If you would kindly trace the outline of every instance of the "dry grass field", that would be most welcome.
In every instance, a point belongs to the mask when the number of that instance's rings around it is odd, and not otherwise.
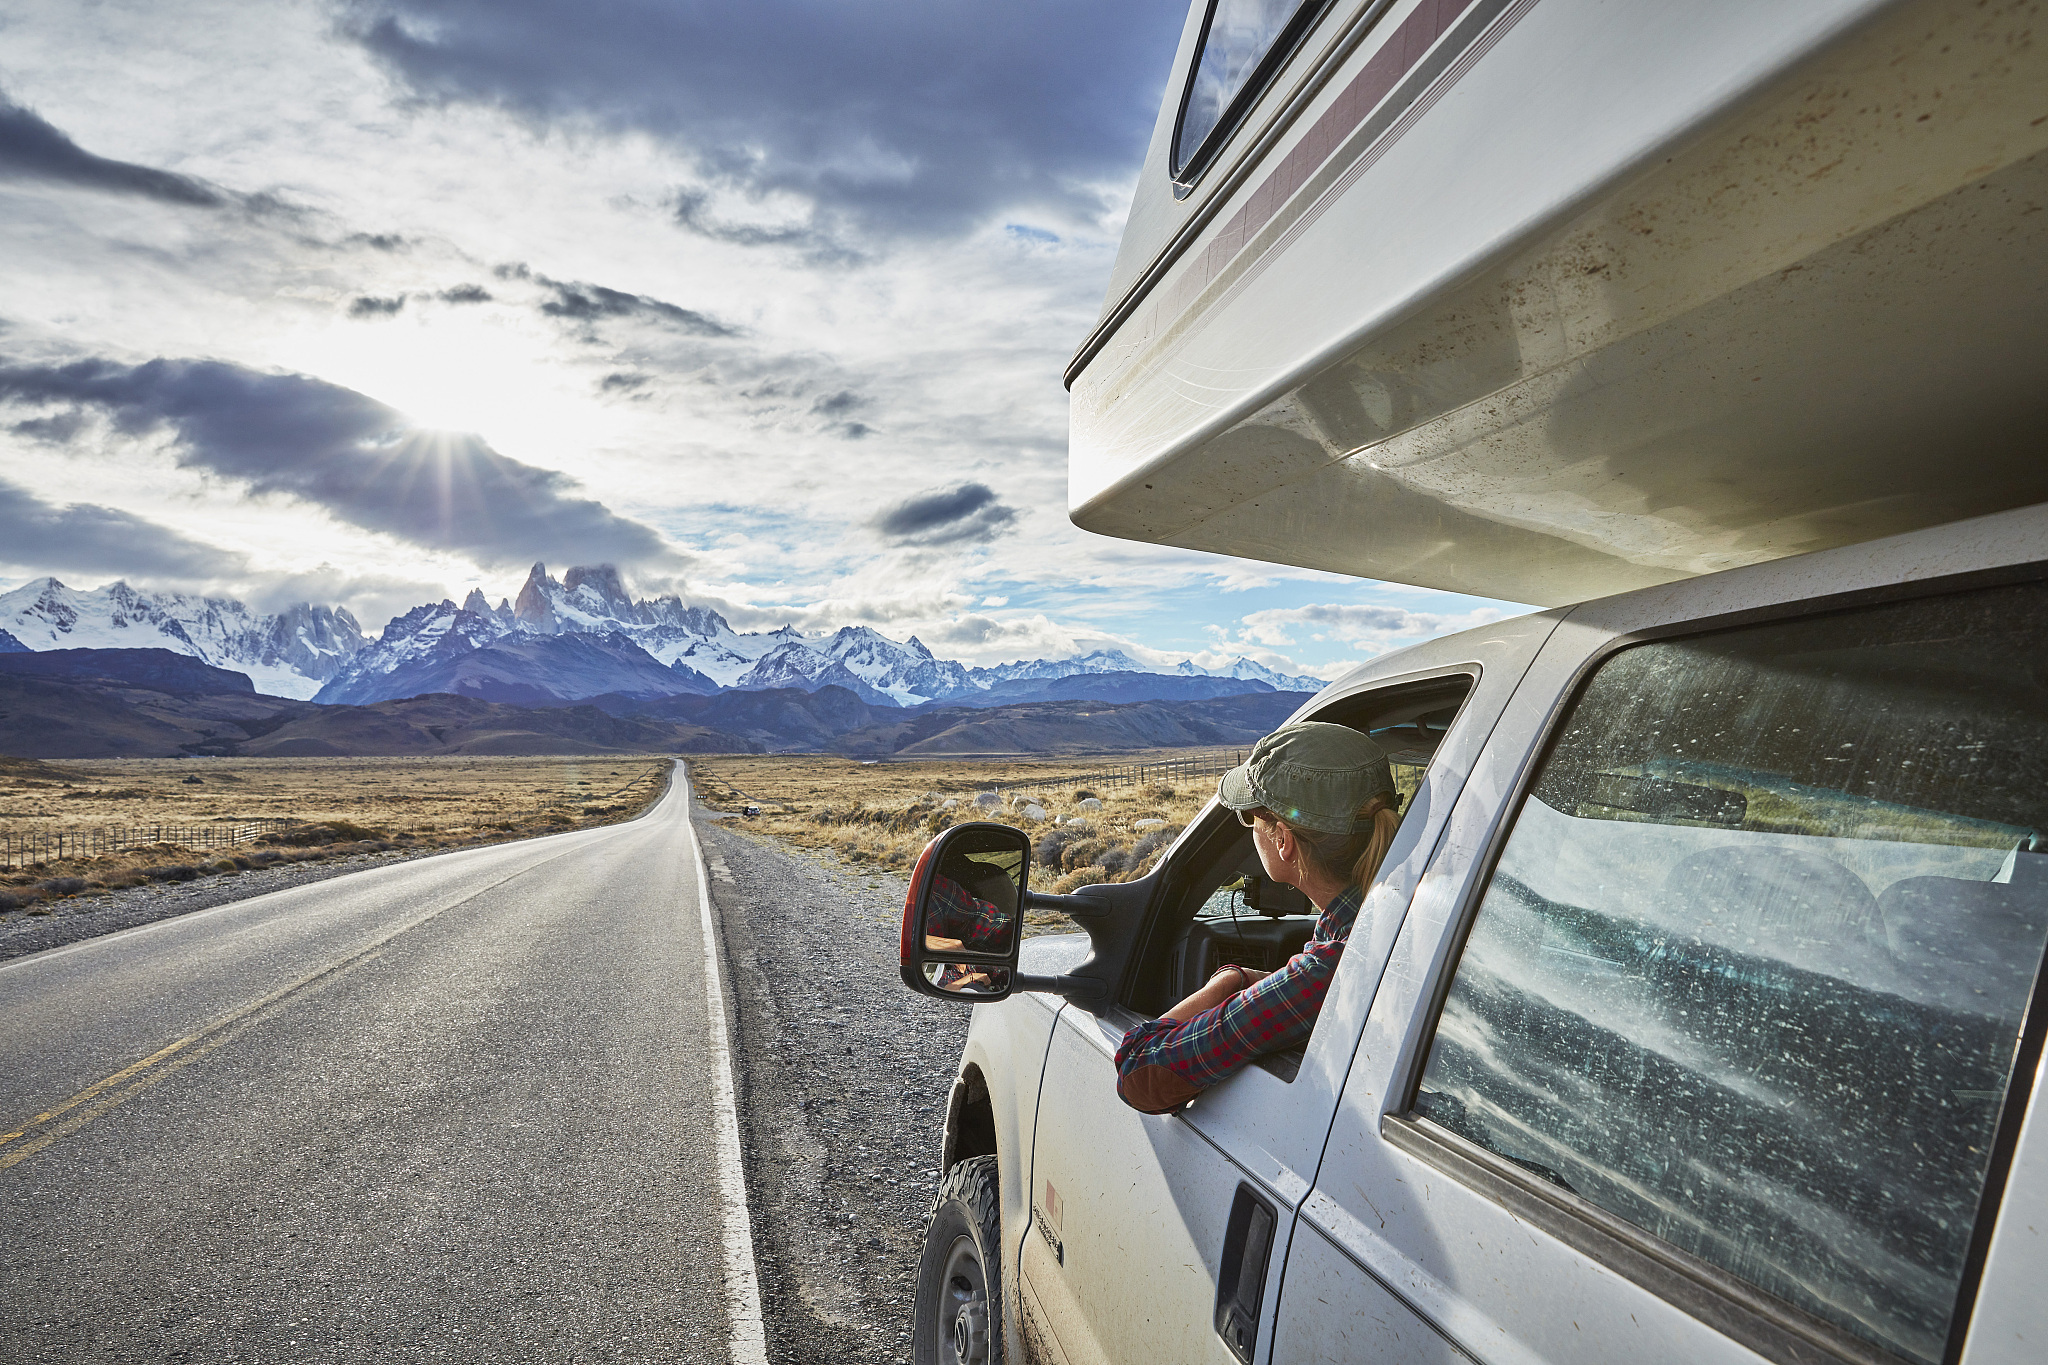
[[[1061,894],[1089,884],[1132,880],[1142,876],[1215,791],[1213,775],[1169,785],[1083,787],[986,806],[975,803],[976,795],[1127,763],[1210,757],[1179,750],[1157,755],[1120,755],[1094,763],[1069,759],[1036,762],[943,760],[868,764],[837,757],[809,755],[698,757],[690,762],[696,796],[712,809],[738,813],[752,804],[760,814],[734,823],[743,831],[840,858],[850,864],[906,872],[932,836],[956,822],[978,819],[1010,824],[1034,834],[1033,889]],[[1070,927],[1064,916],[1033,914],[1033,928],[1052,931]]]
[[[38,859],[0,874],[0,911],[54,896],[83,894],[145,882],[229,874],[279,860],[297,861],[371,849],[444,847],[494,842],[614,822],[635,816],[664,790],[665,757],[509,757],[0,761],[0,836],[74,835],[161,826],[201,831],[260,820],[288,822],[255,842],[215,849],[186,834],[93,856]]]

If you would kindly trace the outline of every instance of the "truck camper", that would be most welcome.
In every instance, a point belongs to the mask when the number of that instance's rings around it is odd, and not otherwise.
[[[1270,881],[1284,817],[1221,792],[1142,877],[1053,897],[1033,890],[1031,835],[999,820],[946,829],[921,859],[903,909],[904,985],[975,1009],[941,1134],[942,1178],[921,1256],[912,1352],[919,1365],[1261,1365],[1311,1361],[2006,1365],[2048,1360],[2048,972],[2048,124],[2048,12],[1998,0],[1196,0],[1186,22],[1101,318],[1071,362],[1071,517],[1099,533],[1532,603],[1539,611],[1370,660],[1296,714],[1363,733],[1396,762],[1398,832],[1344,903],[1359,907],[1307,1029],[1176,1104],[1121,1099],[1119,1048],[1212,991],[1298,961],[1333,905]],[[1029,909],[1062,910],[1082,932],[1028,936]]]
[[[1709,5],[1597,0],[1240,1],[1194,6],[1100,317],[1071,363],[1070,502],[1075,523],[1101,533],[1550,606],[2048,500],[2048,410],[2039,369],[2048,333],[2047,50],[2034,5],[1952,0],[1725,0]]]

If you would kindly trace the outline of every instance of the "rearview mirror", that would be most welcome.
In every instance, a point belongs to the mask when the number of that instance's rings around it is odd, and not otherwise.
[[[918,861],[905,900],[900,952],[902,981],[914,991],[947,999],[983,1002],[1005,999],[1016,986],[1030,852],[1030,837],[1019,829],[989,821],[956,825],[932,841]]]

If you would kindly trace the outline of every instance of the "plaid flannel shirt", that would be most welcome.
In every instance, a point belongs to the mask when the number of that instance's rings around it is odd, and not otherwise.
[[[977,898],[958,882],[948,877],[934,874],[930,890],[926,933],[960,940],[965,948],[976,951],[1001,952],[1008,944],[999,942],[1008,926],[1009,917],[993,903]]]
[[[1254,1057],[1296,1046],[1308,1039],[1363,900],[1363,888],[1355,886],[1342,891],[1319,915],[1310,940],[1286,965],[1210,1009],[1182,1023],[1159,1018],[1139,1025],[1127,1032],[1116,1054],[1119,1096],[1128,1104],[1147,1113],[1167,1113],[1246,1066]]]

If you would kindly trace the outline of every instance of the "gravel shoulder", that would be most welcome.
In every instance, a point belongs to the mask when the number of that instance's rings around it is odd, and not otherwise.
[[[969,1010],[912,994],[899,983],[896,954],[905,878],[797,852],[727,822],[699,819],[697,826],[722,927],[735,995],[749,1183],[771,1360],[792,1365],[866,1365],[907,1360],[917,1258],[936,1183],[945,1104],[969,1024]]]

